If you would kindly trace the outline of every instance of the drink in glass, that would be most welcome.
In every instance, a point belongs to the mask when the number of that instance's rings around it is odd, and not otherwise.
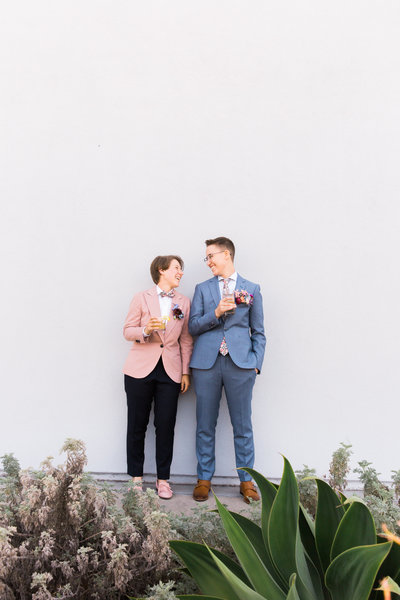
[[[161,330],[165,330],[166,329],[166,325],[169,320],[169,317],[167,316],[162,316],[161,318],[160,325],[159,329]]]
[[[230,310],[225,312],[224,314],[226,315],[230,315],[234,314],[236,307],[235,303],[234,294],[233,292],[225,291],[223,290],[222,294],[222,298],[227,301],[232,303],[233,304],[233,308]]]

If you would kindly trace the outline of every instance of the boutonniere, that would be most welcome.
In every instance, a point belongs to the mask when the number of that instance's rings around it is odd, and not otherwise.
[[[174,319],[182,319],[184,318],[184,314],[178,304],[174,304],[172,308],[172,314]]]
[[[234,290],[234,294],[235,302],[238,305],[246,305],[251,306],[253,303],[253,299],[254,299],[253,295],[242,289],[243,290]]]

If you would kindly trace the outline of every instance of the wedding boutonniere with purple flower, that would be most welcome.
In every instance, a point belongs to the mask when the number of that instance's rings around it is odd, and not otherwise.
[[[254,299],[253,295],[242,289],[243,290],[234,290],[234,294],[235,302],[238,305],[244,305],[251,306],[253,303],[253,299]]]
[[[184,314],[178,304],[174,304],[172,308],[172,313],[174,320],[177,319],[182,319],[184,318]]]

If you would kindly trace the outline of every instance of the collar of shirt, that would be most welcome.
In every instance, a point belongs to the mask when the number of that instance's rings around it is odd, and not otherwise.
[[[234,273],[227,278],[221,277],[223,276],[218,276],[218,279],[221,296],[222,297],[223,284],[224,280],[224,279],[228,279],[228,287],[230,292],[233,293],[234,289],[236,288],[237,278],[238,275],[236,271]]]
[[[160,295],[163,290],[157,285],[156,284],[156,288],[159,300],[160,309],[160,313],[161,317],[170,315],[171,308],[172,298],[165,296],[163,297]]]

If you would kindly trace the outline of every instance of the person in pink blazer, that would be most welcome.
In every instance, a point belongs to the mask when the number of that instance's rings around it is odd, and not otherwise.
[[[127,451],[128,474],[133,478],[134,487],[138,490],[142,490],[145,436],[153,400],[156,443],[157,491],[160,497],[166,499],[172,498],[173,493],[168,482],[173,453],[173,442],[179,392],[185,393],[190,385],[189,366],[193,345],[192,338],[188,331],[188,322],[190,310],[190,300],[177,291],[183,272],[183,261],[178,255],[156,256],[151,265],[150,270],[155,286],[134,296],[123,329],[124,337],[133,343],[123,369],[128,408]]]

